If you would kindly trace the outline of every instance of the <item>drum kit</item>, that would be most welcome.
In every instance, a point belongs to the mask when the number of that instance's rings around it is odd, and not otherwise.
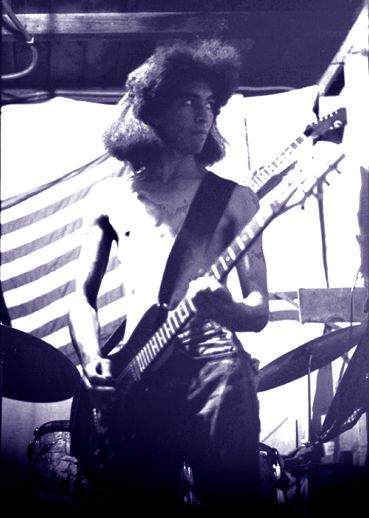
[[[0,325],[0,426],[1,424],[1,401],[3,397],[28,402],[52,402],[61,401],[72,397],[77,393],[80,381],[80,375],[76,367],[63,353],[41,339],[6,325]],[[358,344],[366,328],[366,324],[360,324],[329,332],[302,345],[279,357],[259,370],[256,381],[258,392],[269,390],[293,381],[324,366],[348,352],[352,347]]]
[[[259,371],[257,377],[257,386],[259,392],[268,390],[293,381],[307,374],[323,367],[334,360],[343,355],[358,343],[364,331],[364,323],[359,325],[351,326],[330,332],[312,340],[285,354],[268,364]]]
[[[76,367],[62,352],[44,341],[34,336],[6,325],[0,325],[0,358],[1,376],[0,395],[12,399],[31,402],[52,402],[61,401],[74,396],[79,386],[80,376]],[[276,359],[258,371],[256,382],[258,392],[269,390],[293,381],[309,373],[326,365],[344,354],[357,344],[365,329],[365,324],[359,324],[334,331],[314,339],[292,350]]]
[[[78,370],[68,357],[57,349],[44,341],[34,336],[6,325],[0,325],[0,360],[1,376],[0,395],[12,399],[29,402],[55,402],[67,399],[74,395],[79,385],[80,377]]]

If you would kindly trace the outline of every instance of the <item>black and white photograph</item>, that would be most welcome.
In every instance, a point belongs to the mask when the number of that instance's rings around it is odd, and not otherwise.
[[[44,517],[69,516],[249,517],[304,518],[364,516],[369,503],[369,0],[2,0],[1,92],[0,329],[0,512]]]

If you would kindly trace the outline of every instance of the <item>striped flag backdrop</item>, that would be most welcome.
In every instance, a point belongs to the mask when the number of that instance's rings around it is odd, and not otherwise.
[[[48,102],[4,107],[2,115],[2,191],[7,193],[1,207],[1,292],[5,314],[2,319],[5,324],[7,312],[12,326],[37,337],[60,349],[77,364],[77,359],[72,346],[66,319],[74,286],[75,266],[80,252],[83,202],[91,187],[105,178],[122,175],[124,165],[105,154],[101,139],[102,130],[115,114],[116,107],[55,97]],[[290,140],[290,135],[270,130],[271,136],[265,141],[266,124],[262,123],[262,134],[259,157],[256,143],[252,146],[254,159],[250,165],[249,150],[245,143],[258,130],[252,125],[261,122],[258,98],[249,99],[246,107],[243,95],[234,95],[219,117],[219,127],[227,142],[226,157],[211,168],[215,173],[242,183],[250,172],[249,166],[262,165],[266,149],[272,143],[281,151]],[[124,319],[125,310],[117,252],[113,249],[108,268],[99,293],[99,319],[102,326],[102,344]],[[300,107],[290,112],[294,114],[293,123],[285,126],[292,135],[301,133],[302,121],[311,119],[312,100],[316,95],[316,86],[297,93],[291,92],[270,96],[269,104],[285,115],[287,104]],[[47,177],[50,181],[19,196],[18,193],[43,183]],[[250,130],[246,138],[245,117]],[[14,178],[14,189],[10,184]],[[76,168],[82,163],[86,166]]]
[[[80,250],[84,199],[93,185],[108,177],[121,175],[125,166],[105,153],[101,137],[103,130],[115,115],[116,106],[105,105],[57,97],[47,102],[4,106],[2,116],[2,192],[6,194],[6,199],[2,199],[1,212],[2,233],[1,246],[1,319],[15,328],[35,336],[61,350],[77,365],[78,360],[73,348],[67,324],[67,315],[74,287],[75,269]],[[98,299],[102,345],[106,342],[124,318],[125,310],[119,265],[115,248],[113,249],[108,267],[108,272],[103,280]],[[243,120],[243,96],[236,95],[223,115],[222,132],[243,157],[246,153]],[[222,169],[242,178],[245,174],[243,161],[235,160],[230,164],[228,159]],[[239,122],[235,131],[235,118],[237,114]]]
[[[121,163],[104,154],[92,162],[40,187],[21,195],[2,200],[1,227],[1,287],[5,314],[2,319],[4,324],[7,318],[13,327],[42,339],[66,354],[75,364],[79,363],[74,352],[67,324],[67,314],[74,287],[76,262],[79,256],[82,234],[83,202],[91,187],[105,178],[122,175],[124,168]],[[98,304],[103,344],[122,321],[125,314],[123,293],[116,250],[113,248],[108,267],[108,272],[103,281],[99,294]]]

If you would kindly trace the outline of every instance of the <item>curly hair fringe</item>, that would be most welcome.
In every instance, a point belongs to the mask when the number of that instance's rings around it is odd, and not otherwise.
[[[161,113],[176,94],[178,88],[186,82],[202,79],[209,83],[214,93],[218,113],[221,107],[225,105],[232,94],[238,81],[240,69],[240,56],[235,48],[216,39],[210,40],[197,40],[190,45],[184,42],[169,46],[161,46],[139,67],[129,74],[125,86],[125,92],[118,105],[118,115],[105,132],[103,138],[106,149],[113,156],[120,160],[130,162],[134,170],[138,171],[160,157],[163,143],[151,123],[157,115]],[[215,124],[198,159],[206,166],[220,160],[224,155],[224,141]]]

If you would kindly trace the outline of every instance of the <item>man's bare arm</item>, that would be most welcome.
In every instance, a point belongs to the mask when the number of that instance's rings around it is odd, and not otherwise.
[[[106,216],[102,216],[90,223],[82,244],[79,262],[79,269],[76,281],[76,287],[69,313],[69,326],[72,338],[73,344],[80,359],[84,373],[87,377],[86,382],[92,385],[107,385],[111,382],[109,361],[101,359],[100,340],[100,327],[97,314],[97,296],[105,272],[114,235]]]
[[[262,246],[262,236],[260,236],[245,255],[241,258],[236,266],[243,297],[243,301],[236,301],[228,290],[217,282],[214,278],[208,279],[203,277],[191,282],[189,293],[198,311],[203,317],[212,319],[234,331],[261,331],[268,322],[269,316],[267,278],[266,266]],[[249,190],[242,188],[236,190],[230,205],[233,214],[234,226],[239,232],[258,210],[258,201],[255,195]],[[236,231],[232,231],[233,238]]]

